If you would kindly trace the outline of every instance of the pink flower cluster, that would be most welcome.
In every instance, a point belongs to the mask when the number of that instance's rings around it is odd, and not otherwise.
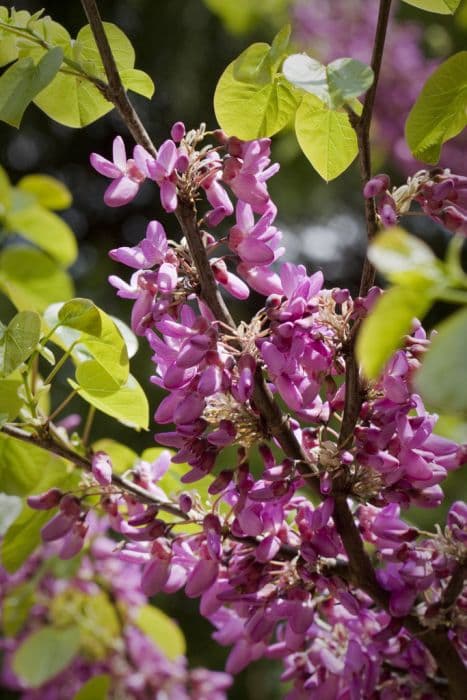
[[[467,651],[461,625],[466,599],[461,595],[445,607],[444,596],[458,561],[466,561],[466,507],[457,502],[451,509],[446,529],[429,537],[400,519],[400,508],[437,506],[444,496],[439,484],[462,463],[463,451],[457,444],[433,434],[436,417],[428,414],[410,382],[428,342],[418,323],[404,346],[390,361],[379,379],[366,387],[352,443],[341,446],[338,431],[344,415],[347,348],[352,325],[364,317],[381,291],[375,288],[364,298],[352,299],[347,289],[324,290],[322,273],[308,274],[303,265],[275,264],[283,252],[275,225],[276,209],[268,194],[267,181],[278,168],[270,163],[268,139],[245,143],[216,134],[218,146],[204,145],[205,129],[189,132],[178,122],[155,160],[145,154],[144,168],[161,189],[161,198],[183,219],[185,207],[196,199],[202,211],[195,225],[216,283],[236,297],[245,299],[250,287],[266,296],[264,308],[236,329],[219,320],[200,295],[199,279],[187,241],[172,242],[159,222],[151,221],[139,245],[112,250],[110,256],[134,270],[129,283],[113,276],[109,279],[119,295],[133,300],[132,328],[150,344],[156,369],[151,381],[167,393],[157,408],[154,421],[170,428],[155,438],[176,453],[163,452],[153,463],[136,462],[129,477],[148,494],[149,505],[113,486],[109,459],[100,452],[93,456],[92,471],[110,527],[122,538],[118,559],[141,570],[141,590],[147,596],[182,590],[191,598],[200,598],[200,611],[215,626],[214,639],[231,647],[226,670],[234,674],[261,656],[282,660],[285,680],[292,684],[288,700],[373,697],[390,700],[411,695],[422,686],[423,698],[437,698],[437,666],[425,645],[404,627],[402,617],[410,612],[424,627],[449,624],[451,640],[464,657]],[[348,557],[335,524],[335,484],[344,480],[361,537],[376,549],[377,579],[389,598],[387,611],[352,583]],[[33,508],[60,508],[43,530],[44,540],[62,540],[62,557],[82,546],[87,519],[86,488],[80,497],[54,491],[29,499]],[[453,191],[463,192],[463,180],[444,172],[415,178],[411,188],[388,194],[389,178],[379,175],[367,184],[364,195],[379,198],[382,217],[401,213],[403,192],[411,200],[426,194],[456,202]],[[290,428],[306,460],[295,460],[280,450],[258,407],[255,390],[259,376],[288,413]],[[173,464],[189,464],[182,474],[179,492],[169,494],[161,487]],[[308,478],[319,484],[321,503],[313,506],[306,496]],[[232,451],[228,468],[218,468],[218,456],[227,446]],[[186,489],[205,478],[207,497]],[[214,235],[221,221],[228,235]],[[180,517],[163,515],[167,506]]]
[[[399,216],[408,212],[412,202],[417,202],[425,214],[454,233],[467,235],[467,177],[454,174],[447,168],[429,171],[423,170],[408,178],[407,183],[398,188],[394,187],[390,190],[390,178],[385,174],[377,175],[367,182],[363,191],[366,198],[376,197],[379,216],[382,224],[387,227],[397,224]]]

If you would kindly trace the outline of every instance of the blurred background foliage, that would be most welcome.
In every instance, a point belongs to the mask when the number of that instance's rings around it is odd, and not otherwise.
[[[369,62],[378,3],[367,0],[261,0],[172,0],[163,3],[152,0],[99,0],[102,18],[118,25],[128,35],[136,51],[136,65],[154,79],[157,91],[151,102],[136,95],[131,97],[156,145],[166,138],[173,122],[183,120],[190,129],[205,121],[209,129],[216,126],[211,102],[217,80],[227,64],[253,41],[270,41],[279,27],[291,21],[296,48],[326,61],[344,55]],[[165,224],[170,238],[179,237],[174,219],[163,213],[155,190],[147,184],[132,204],[118,210],[104,207],[102,196],[107,183],[89,166],[89,153],[94,150],[108,157],[115,134],[120,133],[131,148],[131,140],[115,111],[83,130],[73,130],[54,123],[33,106],[26,113],[20,130],[0,124],[0,162],[7,170],[13,183],[30,172],[47,173],[65,182],[73,194],[73,205],[62,214],[79,240],[79,257],[71,269],[77,296],[88,297],[107,312],[129,321],[129,304],[116,298],[107,281],[108,275],[122,272],[107,256],[108,249],[123,245],[134,245],[142,238],[148,221],[157,217]],[[288,259],[307,263],[310,270],[323,269],[327,286],[357,287],[365,249],[365,234],[359,176],[355,165],[329,186],[314,173],[300,151],[291,132],[285,131],[273,140],[273,157],[281,162],[281,172],[269,183],[272,196],[279,208],[279,222],[284,234]],[[467,0],[463,2],[455,17],[422,13],[406,4],[396,3],[376,112],[374,160],[374,170],[389,172],[398,183],[421,166],[410,160],[402,138],[404,120],[427,76],[440,60],[465,47],[467,32]],[[222,669],[226,651],[211,641],[209,624],[197,615],[197,604],[180,596],[161,596],[157,603],[179,620],[188,640],[188,655],[193,664]],[[277,667],[266,662],[253,665],[238,678],[230,697],[272,700],[281,696]],[[45,12],[75,35],[86,22],[78,0],[17,0],[14,7],[34,12],[45,6]],[[114,437],[140,452],[153,443],[151,433],[135,433],[100,415],[94,425],[93,438]],[[430,243],[438,255],[444,255],[449,235],[426,218],[413,217],[402,223]],[[160,398],[147,379],[152,370],[149,352],[142,347],[132,364],[133,372],[148,390],[152,410]],[[461,137],[445,147],[444,161],[457,172],[465,171],[466,139]],[[13,312],[3,296],[0,300],[0,318],[9,319]],[[438,515],[427,512],[423,523],[428,526]],[[447,311],[436,307],[430,322]],[[68,390],[63,376],[62,391]]]

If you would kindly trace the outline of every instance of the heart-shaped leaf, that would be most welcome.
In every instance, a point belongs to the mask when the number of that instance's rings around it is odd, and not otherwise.
[[[31,355],[40,339],[41,331],[41,319],[38,313],[31,311],[21,311],[11,320],[7,327],[3,329],[3,333],[0,339],[0,377],[5,377],[10,374],[26,360]]]

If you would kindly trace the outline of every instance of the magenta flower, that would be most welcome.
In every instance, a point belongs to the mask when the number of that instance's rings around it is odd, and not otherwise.
[[[92,473],[94,477],[100,485],[105,486],[109,485],[111,483],[112,475],[112,464],[108,455],[105,452],[99,451],[92,455]]]
[[[146,269],[151,268],[155,265],[161,265],[166,259],[168,251],[168,245],[166,233],[164,227],[157,220],[150,221],[146,229],[146,236],[139,244],[133,247],[122,247],[115,249],[109,251],[109,256],[113,259],[132,268],[139,269]]]
[[[122,138],[118,135],[113,141],[113,162],[96,153],[92,153],[90,157],[91,166],[99,173],[114,180],[108,187],[104,195],[104,201],[108,207],[116,207],[124,205],[132,201],[138,192],[140,186],[146,178],[146,160],[151,156],[140,146],[135,146],[133,153],[133,159],[127,159],[125,146]]]
[[[148,162],[148,168],[149,176],[159,185],[160,189],[161,203],[164,209],[169,213],[175,211],[177,204],[176,171],[180,154],[179,154],[175,143],[171,140],[166,140],[160,147],[156,158]]]
[[[229,236],[229,248],[238,255],[244,263],[255,265],[268,265],[284,253],[284,249],[278,247],[281,239],[281,234],[275,227],[271,226],[276,214],[276,209],[273,205],[269,207],[257,222],[255,222],[252,207],[244,202],[239,200],[236,210],[236,225],[231,228]]]

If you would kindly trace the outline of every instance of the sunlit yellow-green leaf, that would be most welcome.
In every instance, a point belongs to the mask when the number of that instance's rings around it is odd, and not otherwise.
[[[69,380],[71,385],[81,397],[102,412],[116,419],[120,422],[136,429],[147,429],[149,420],[149,408],[147,399],[142,388],[133,376],[129,375],[127,380],[122,386],[93,359],[78,366],[76,373],[76,382]]]
[[[23,493],[38,494],[54,486],[65,491],[76,487],[79,480],[77,472],[71,469],[69,463],[33,445],[16,441],[12,438],[8,438],[11,442],[7,450],[11,459],[5,462],[11,487],[19,490]],[[25,502],[22,510],[9,527],[2,539],[1,546],[1,563],[9,573],[16,572],[39,544],[41,540],[40,533],[41,528],[50,518],[53,512],[32,510]],[[17,458],[13,462],[15,453]],[[15,484],[12,480],[14,475]]]
[[[108,40],[116,63],[119,70],[124,69],[133,68],[135,61],[135,52],[131,43],[122,30],[114,24],[108,22],[104,22],[104,29]],[[74,56],[76,60],[85,65],[90,65],[94,64],[96,68],[95,74],[100,77],[105,77],[105,72],[100,55],[90,26],[86,25],[79,31],[74,44]]]
[[[0,216],[3,216],[6,211],[10,208],[11,204],[11,186],[9,178],[4,168],[0,167]]]
[[[380,297],[369,315],[364,321],[357,337],[356,351],[357,357],[366,376],[370,379],[376,378],[383,369],[386,363],[402,344],[404,336],[410,331],[414,318],[422,319],[432,303],[433,299],[431,292],[432,283],[428,280],[421,280],[420,285],[407,287],[397,286],[391,288]]]
[[[324,180],[329,181],[335,178],[347,169],[357,155],[358,149],[356,134],[350,123],[346,112],[333,110],[326,107],[319,99],[312,95],[306,95],[296,113],[295,126],[296,135],[301,148],[307,158]]]
[[[144,71],[132,68],[128,68],[120,71],[120,75],[122,82],[126,89],[131,90],[151,100],[155,90],[155,87],[153,82],[149,75],[144,72]]]
[[[289,123],[293,116],[298,105],[299,99],[294,88],[281,76],[276,76],[270,83],[262,84],[237,81],[234,75],[235,61],[226,68],[217,85],[214,98],[214,107],[217,119],[220,125],[229,136],[234,135],[242,139],[248,140],[262,137],[271,136],[279,131]],[[269,51],[269,46],[265,43],[263,47],[265,54]]]
[[[416,376],[416,385],[424,400],[430,408],[448,414],[456,414],[465,419],[467,418],[467,393],[465,389],[466,368],[467,308],[455,313],[437,327],[438,332],[423,360],[422,366]]]
[[[73,700],[107,700],[110,687],[110,676],[107,674],[99,674],[101,675],[94,676],[86,682],[74,696]]]
[[[5,636],[14,637],[19,633],[26,622],[30,611],[35,601],[34,582],[26,582],[10,590],[4,598],[2,607],[1,624]]]
[[[426,11],[441,14],[454,14],[459,6],[461,0],[402,0],[406,3]]]
[[[104,98],[96,87],[86,79],[63,73],[59,73],[48,87],[43,90],[34,100],[35,104],[51,118],[63,125],[74,128],[82,128],[92,123],[113,109],[113,105]]]
[[[67,187],[60,181],[48,175],[40,175],[32,174],[21,178],[17,185],[18,188],[33,195],[39,204],[47,209],[56,210],[61,210],[70,207],[72,200],[71,194]]]
[[[459,134],[467,124],[467,51],[461,51],[448,59],[433,72],[426,82],[418,98],[407,119],[405,131],[408,144],[412,152],[416,157],[429,163],[436,163],[439,159],[443,143]]]
[[[31,206],[26,208],[9,212],[6,221],[7,228],[21,235],[35,244],[63,265],[68,266],[74,262],[77,256],[77,245],[75,237],[69,226],[57,215],[41,206]]]
[[[274,24],[282,19],[282,14],[286,19],[286,9],[288,0],[262,0],[259,2],[252,2],[252,0],[203,0],[210,10],[219,16],[226,26],[227,30],[235,34],[243,34],[250,30],[259,23],[269,19]]]
[[[85,299],[75,299],[67,304],[53,304],[45,311],[44,320],[50,330],[56,329],[51,339],[66,351],[72,348],[72,358],[78,365],[93,359],[102,370],[104,377],[110,376],[111,382],[121,385],[127,380],[129,372],[128,354],[125,341],[115,321],[90,301]],[[67,317],[71,326],[67,325]]]
[[[408,272],[419,271],[426,277],[442,282],[443,278],[442,266],[429,246],[423,241],[399,227],[394,227],[385,230],[378,234],[369,248],[368,256],[373,265],[393,283],[404,283]]]
[[[0,378],[8,376],[27,359],[31,355],[40,339],[41,325],[41,318],[35,311],[20,311],[0,333]]]
[[[18,390],[22,384],[21,379],[12,374],[8,378],[0,380],[0,415],[2,414],[6,416],[6,420],[11,421],[15,420],[24,402],[18,395]]]
[[[90,594],[69,586],[54,596],[49,609],[49,618],[54,625],[61,628],[75,624],[79,627],[80,639],[80,645],[85,655],[95,660],[104,660],[115,644],[115,640],[119,638],[121,631],[120,621],[115,607],[108,595],[102,590]]]
[[[66,668],[78,652],[80,644],[79,629],[75,626],[61,629],[45,626],[29,634],[21,643],[14,653],[12,660],[12,667],[14,672],[28,688],[38,688]]]
[[[150,605],[144,605],[139,608],[137,613],[136,622],[137,626],[144,632],[169,659],[175,659],[185,654],[186,650],[186,645],[184,636],[179,626],[162,611]]]
[[[58,311],[58,320],[65,326],[81,331],[90,335],[99,337],[102,332],[102,316],[99,309],[90,300],[82,298],[75,298],[65,303]]]
[[[35,65],[33,59],[29,57],[20,59],[9,67],[0,78],[0,119],[15,127],[19,127],[25,110],[29,104],[53,79],[60,67],[64,55],[60,48],[53,48],[45,53],[37,65]]]
[[[5,249],[0,255],[0,288],[18,309],[33,309],[37,311],[42,311],[53,302],[65,300],[73,296],[73,285],[70,277],[61,267],[46,254],[38,250],[17,246],[12,246]]]

